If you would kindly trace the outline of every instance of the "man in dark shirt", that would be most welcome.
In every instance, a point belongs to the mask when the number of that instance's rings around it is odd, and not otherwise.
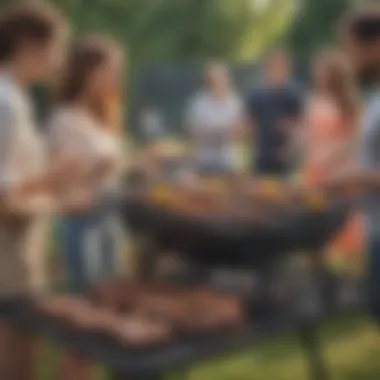
[[[290,154],[292,137],[299,125],[303,107],[302,97],[297,87],[289,81],[291,67],[289,58],[285,52],[277,50],[270,54],[263,64],[260,83],[250,92],[246,103],[247,111],[251,124],[253,135],[255,158],[254,168],[259,174],[266,175],[282,175],[286,174],[290,168],[291,161]]]

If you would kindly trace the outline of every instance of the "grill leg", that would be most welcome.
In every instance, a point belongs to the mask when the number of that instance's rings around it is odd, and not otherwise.
[[[305,352],[308,361],[311,380],[329,380],[330,378],[322,352],[323,351],[318,338],[317,325],[316,321],[307,319],[302,322],[298,331],[298,338]],[[316,250],[311,253],[312,263],[312,267],[315,278],[315,285],[318,290],[316,295],[319,299],[321,308],[320,312],[324,313],[332,307],[334,303],[334,288],[330,278],[329,272],[326,266],[323,253],[321,250]]]
[[[273,286],[274,274],[272,266],[266,266],[261,269],[260,274],[258,292],[259,290],[258,298],[258,302],[255,306],[256,312],[258,308],[259,317],[266,317],[269,313],[269,315],[275,312],[275,306],[276,308],[275,299],[273,295]]]
[[[327,267],[324,255],[322,250],[315,250],[312,254],[312,259],[313,269],[319,291],[319,295],[322,306],[323,304],[324,311],[329,311],[335,307],[336,299],[336,291],[335,284],[331,275]]]
[[[310,380],[331,380],[327,369],[327,366],[322,354],[322,348],[319,341],[317,331],[317,326],[314,324],[306,325],[299,329],[298,334],[299,339],[302,346],[305,352],[309,364]]]

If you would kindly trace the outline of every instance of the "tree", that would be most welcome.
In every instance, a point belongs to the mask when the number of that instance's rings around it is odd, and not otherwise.
[[[309,57],[319,48],[323,46],[330,45],[334,42],[334,28],[338,20],[341,16],[352,4],[352,0],[302,0],[296,21],[290,31],[288,39],[289,45],[296,54],[303,57]]]
[[[76,33],[95,30],[111,34],[128,47],[129,54],[133,61],[140,63],[150,61],[177,60],[201,60],[211,57],[238,60],[245,59],[257,56],[266,46],[279,37],[291,18],[291,0],[267,0],[265,7],[261,9],[255,5],[258,0],[71,0],[49,0],[59,7],[69,16]]]

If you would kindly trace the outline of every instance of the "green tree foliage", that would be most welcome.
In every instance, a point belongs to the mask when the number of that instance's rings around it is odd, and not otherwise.
[[[354,0],[301,0],[299,4],[298,14],[289,34],[289,43],[293,51],[299,55],[305,57],[309,57],[319,48],[333,43],[334,39],[334,29],[337,21],[346,10],[353,5]]]
[[[291,17],[291,0],[266,0],[262,9],[257,6],[258,0],[49,0],[64,11],[69,17],[76,33],[99,31],[109,33],[128,47],[129,54],[133,61],[140,63],[151,61],[202,59],[213,57],[236,60],[252,59],[282,34]]]

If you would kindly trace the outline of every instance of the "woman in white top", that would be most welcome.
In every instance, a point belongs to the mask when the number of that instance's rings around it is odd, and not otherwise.
[[[197,167],[203,172],[211,174],[216,174],[231,170],[233,167],[233,145],[234,139],[243,126],[243,107],[240,98],[235,94],[231,88],[229,75],[225,66],[219,63],[209,63],[204,70],[204,88],[191,101],[187,110],[186,121],[189,133],[195,144]]]
[[[80,154],[83,168],[82,181],[68,181],[62,191],[66,193],[74,193],[86,189],[92,189],[94,201],[93,207],[80,213],[68,213],[60,219],[58,232],[61,252],[69,291],[83,293],[89,284],[114,274],[121,228],[118,224],[115,210],[101,206],[102,201],[118,189],[122,168],[122,137],[120,113],[121,103],[122,63],[122,52],[114,42],[102,36],[91,36],[76,43],[69,53],[67,63],[62,73],[55,95],[55,108],[50,118],[49,129],[51,152],[56,160],[63,156]],[[83,379],[89,377],[89,365],[69,354],[64,360],[62,378]]]
[[[97,201],[102,201],[104,197],[118,189],[122,166],[122,157],[121,153],[122,143],[120,112],[120,90],[122,63],[122,53],[116,44],[103,37],[88,37],[75,45],[69,55],[68,61],[56,93],[56,108],[51,117],[49,129],[52,153],[57,157],[81,153],[82,163],[87,169],[83,176],[84,182],[67,183],[65,192],[77,192],[83,187],[91,188]],[[87,211],[64,216],[61,221],[59,231],[62,254],[70,290],[77,292],[83,292],[88,284],[104,276],[113,275],[118,245],[118,229],[106,209],[96,206]]]

